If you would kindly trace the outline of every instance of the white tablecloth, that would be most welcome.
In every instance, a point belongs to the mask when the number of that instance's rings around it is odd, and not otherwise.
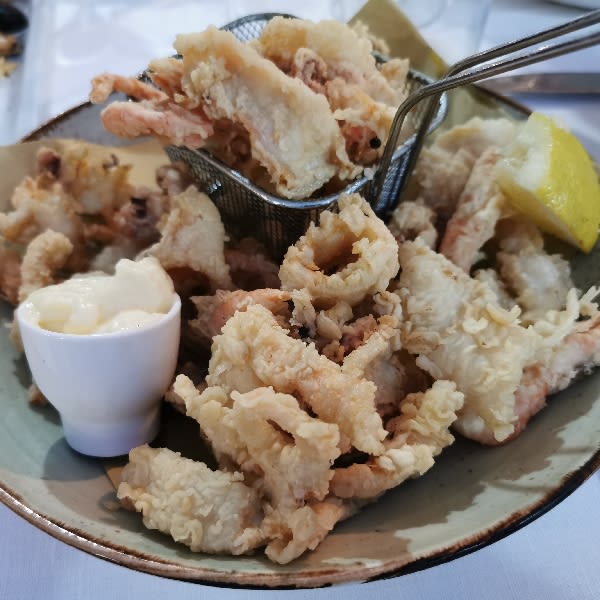
[[[246,2],[242,0],[164,1],[115,1],[33,0],[31,29],[24,61],[13,77],[0,81],[0,143],[10,143],[43,121],[86,98],[89,78],[105,69],[127,74],[138,71],[152,57],[169,53],[172,37],[179,31],[201,29],[211,21],[220,24],[244,14],[266,10],[290,12],[315,19],[327,17],[336,9],[335,4],[312,0],[297,2]],[[396,579],[370,583],[339,586],[327,589],[271,592],[272,596],[301,600],[316,599],[372,600],[387,597],[417,600],[433,598],[491,600],[596,600],[600,595],[600,475],[595,475],[552,511],[502,541],[444,565]],[[0,505],[0,600],[40,598],[44,600],[130,598],[208,598],[257,600],[266,592],[226,589],[163,579],[132,571],[99,559],[57,541]],[[493,45],[578,15],[578,11],[539,1],[495,0],[481,45]],[[598,98],[528,98],[528,104],[561,118],[573,128],[596,158],[600,160],[600,102]],[[600,70],[600,47],[531,69]]]

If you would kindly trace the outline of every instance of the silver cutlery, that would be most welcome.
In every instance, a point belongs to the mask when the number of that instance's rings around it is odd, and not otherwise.
[[[537,94],[594,95],[600,94],[600,71],[598,72],[567,72],[533,73],[499,76],[479,83],[480,86],[501,94]]]

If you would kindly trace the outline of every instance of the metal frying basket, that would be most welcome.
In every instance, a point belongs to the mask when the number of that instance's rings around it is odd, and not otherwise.
[[[367,176],[359,177],[338,192],[320,197],[313,197],[302,201],[285,199],[267,192],[205,150],[194,150],[184,147],[168,146],[166,150],[171,161],[180,161],[188,165],[197,186],[208,194],[219,210],[227,231],[236,237],[250,236],[260,240],[275,259],[282,257],[289,245],[293,244],[306,230],[311,221],[316,221],[320,212],[326,209],[334,209],[341,194],[357,192],[368,198],[371,181]],[[372,208],[383,218],[394,207],[403,173],[407,165],[406,156],[415,139],[414,134],[395,150],[383,182],[383,193],[379,194]],[[275,16],[293,17],[275,12],[246,16],[227,25],[222,29],[232,32],[241,42],[257,38],[268,21]],[[407,82],[409,94],[434,81],[423,74],[411,69]],[[444,118],[447,108],[446,96],[440,96],[435,114],[428,127],[428,131],[435,129]],[[417,132],[426,107],[415,107],[408,118],[412,130]]]

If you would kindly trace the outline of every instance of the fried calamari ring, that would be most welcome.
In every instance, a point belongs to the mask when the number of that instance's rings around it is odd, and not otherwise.
[[[383,222],[377,217],[368,203],[357,194],[340,197],[338,214],[328,211],[321,213],[319,225],[312,224],[295,245],[289,248],[284,258],[279,274],[283,290],[307,289],[314,304],[323,308],[344,301],[353,306],[359,303],[368,295],[384,291],[399,269],[397,242]]]

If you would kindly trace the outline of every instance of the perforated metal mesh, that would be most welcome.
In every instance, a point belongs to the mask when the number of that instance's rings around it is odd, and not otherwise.
[[[184,147],[168,146],[167,153],[172,161],[181,161],[189,166],[196,185],[208,194],[219,209],[227,231],[237,237],[251,236],[262,242],[275,259],[281,258],[288,247],[302,235],[310,223],[318,218],[318,214],[326,209],[335,209],[340,196],[345,193],[360,192],[367,198],[371,181],[366,177],[359,177],[337,193],[301,201],[285,199],[271,194],[255,185],[251,181],[204,150],[194,150]],[[406,164],[405,156],[414,138],[412,136],[397,149],[384,181],[383,190],[373,208],[378,215],[383,217],[395,204],[397,193]],[[230,31],[242,42],[257,38],[268,21],[279,13],[266,13],[244,17],[222,28]],[[432,81],[426,75],[410,70],[407,84],[410,92]],[[410,115],[409,122],[413,129],[417,130],[425,105],[419,105]],[[430,130],[436,127],[444,117],[446,106],[444,97],[430,126]]]

